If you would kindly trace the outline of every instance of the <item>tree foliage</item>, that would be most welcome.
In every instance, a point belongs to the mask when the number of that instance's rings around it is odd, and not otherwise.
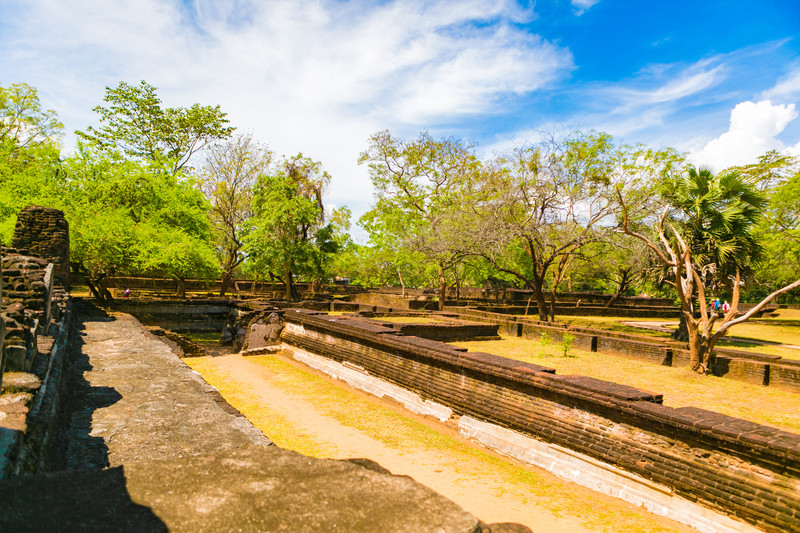
[[[295,300],[297,295],[294,285],[294,276],[307,276],[318,280],[326,275],[327,266],[338,249],[333,226],[326,224],[322,197],[331,177],[323,170],[320,163],[299,154],[283,161],[274,173],[260,176],[255,186],[252,205],[254,214],[249,225],[250,229],[245,241],[250,272],[265,272],[284,283],[287,300]]]
[[[243,248],[245,231],[249,220],[253,213],[252,204],[254,187],[261,176],[269,173],[272,160],[272,153],[266,146],[259,143],[248,134],[236,136],[213,146],[209,150],[204,164],[199,174],[201,188],[211,205],[209,216],[215,231],[215,248],[219,265],[223,274],[221,296],[225,294],[240,266],[246,258]]]
[[[230,136],[234,128],[225,125],[229,122],[218,106],[203,106],[195,104],[188,108],[163,108],[154,87],[143,81],[137,87],[121,81],[116,88],[107,87],[104,99],[106,106],[100,105],[94,108],[102,124],[99,128],[88,127],[86,132],[75,131],[78,137],[96,149],[118,151],[129,157],[151,162],[167,162],[174,173],[184,169],[193,155],[214,141]]]
[[[34,145],[49,144],[55,143],[61,134],[63,126],[58,120],[55,110],[46,110],[42,108],[36,89],[26,84],[11,84],[8,88],[0,87],[0,143],[4,150],[8,150],[6,157],[21,149]]]
[[[748,272],[761,257],[761,247],[754,234],[754,229],[767,200],[752,177],[743,177],[735,172],[725,172],[715,175],[708,171],[689,168],[685,173],[667,175],[659,185],[660,196],[665,205],[655,225],[655,234],[650,236],[632,229],[623,191],[617,190],[623,210],[622,232],[645,243],[654,253],[670,274],[669,281],[676,289],[681,305],[682,315],[688,330],[691,367],[700,372],[708,372],[713,360],[713,348],[719,340],[732,326],[747,320],[778,295],[800,285],[800,279],[772,293],[749,311],[738,317],[739,294]],[[730,310],[722,316],[710,310],[707,303],[710,291],[721,285],[728,287],[732,295]],[[715,332],[714,327],[717,319],[721,319]]]
[[[574,134],[561,138],[550,135],[535,145],[519,148],[512,155],[499,159],[500,171],[492,174],[493,178],[484,190],[494,193],[479,208],[480,216],[478,250],[501,271],[516,277],[533,290],[541,320],[554,319],[556,291],[575,259],[580,257],[587,244],[600,241],[613,223],[616,204],[613,193],[614,187],[623,184],[631,191],[640,191],[639,183],[680,162],[680,155],[670,150],[653,151],[640,147],[617,146],[608,134],[591,132],[587,134]],[[546,305],[545,286],[550,283],[550,307]],[[641,199],[648,196],[640,193]]]
[[[64,162],[63,171],[67,174],[69,187],[65,209],[71,232],[71,260],[76,268],[85,273],[92,289],[100,300],[112,297],[105,287],[105,278],[115,274],[139,275],[146,274],[172,277],[178,281],[178,292],[183,293],[183,281],[187,276],[212,277],[218,272],[211,245],[211,229],[206,215],[208,206],[192,180],[159,165],[125,159],[119,154],[99,153],[84,150]]]
[[[362,226],[369,232],[372,243],[391,250],[394,256],[389,261],[396,270],[402,284],[401,259],[413,251],[421,255],[426,263],[435,265],[438,270],[439,290],[439,307],[443,309],[446,287],[446,272],[455,266],[466,253],[466,227],[472,223],[466,208],[473,197],[472,188],[478,181],[481,171],[481,163],[474,152],[474,146],[452,138],[436,140],[424,132],[414,140],[406,141],[393,137],[387,130],[371,136],[368,149],[362,153],[359,162],[368,164],[371,179],[376,191],[376,205],[362,220]]]
[[[0,241],[9,245],[18,211],[30,205],[37,204],[57,207],[63,203],[61,189],[63,185],[63,176],[59,175],[60,154],[59,142],[62,126],[53,110],[42,109],[36,89],[25,84],[13,84],[6,88],[0,86]]]

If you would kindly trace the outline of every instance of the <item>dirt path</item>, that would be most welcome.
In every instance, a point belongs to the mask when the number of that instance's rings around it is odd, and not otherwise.
[[[225,387],[219,387],[224,397],[226,386],[236,391],[236,395],[247,397],[249,403],[264,406],[272,415],[290,420],[297,437],[313,443],[334,458],[341,459],[358,457],[369,458],[396,474],[408,475],[456,502],[473,515],[487,522],[518,522],[526,525],[537,533],[620,531],[621,520],[630,526],[622,529],[638,531],[694,531],[687,527],[651,514],[620,501],[558,479],[546,472],[526,466],[514,465],[520,479],[528,479],[532,476],[553,490],[530,491],[530,481],[515,483],[509,481],[508,471],[511,460],[486,460],[487,451],[458,436],[452,428],[429,419],[411,415],[397,407],[354,390],[352,394],[360,398],[366,398],[447,435],[462,445],[434,448],[405,437],[400,446],[383,441],[350,424],[345,424],[325,413],[312,392],[293,385],[290,379],[237,354],[217,357],[184,360],[214,384],[214,379],[224,380]],[[349,387],[324,376],[316,375],[321,387]],[[316,373],[287,358],[279,359],[311,375]],[[484,450],[478,453],[464,453],[465,443],[471,450]],[[249,418],[253,415],[227,398]],[[574,511],[581,507],[593,510],[587,514]],[[349,405],[340,405],[341,409],[354,408]]]

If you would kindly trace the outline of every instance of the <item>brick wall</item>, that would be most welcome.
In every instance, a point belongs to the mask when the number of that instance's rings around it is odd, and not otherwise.
[[[576,338],[574,346],[581,349],[642,360],[668,366],[689,366],[689,353],[686,344],[666,339],[655,343],[653,337],[570,326],[555,326],[526,317],[505,315],[471,308],[447,307],[447,311],[455,314],[459,317],[499,324],[501,334],[538,339],[542,332],[547,332],[551,339],[560,342],[564,333],[571,332]],[[712,370],[715,375],[754,384],[776,387],[800,393],[800,364],[771,355],[719,348],[715,350],[717,361]]]
[[[285,318],[289,324],[281,335],[285,342],[341,362],[348,361],[372,373],[447,406],[460,415],[469,415],[579,452],[670,487],[680,496],[735,516],[768,531],[800,530],[800,436],[694,407],[674,409],[661,405],[661,395],[581,376],[559,376],[547,368],[480,353],[461,352],[448,345],[400,335],[395,330],[364,330],[356,320],[287,310]]]

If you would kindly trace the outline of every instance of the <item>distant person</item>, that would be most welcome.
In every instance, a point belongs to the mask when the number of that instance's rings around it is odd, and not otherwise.
[[[123,292],[123,298],[129,298],[131,293],[130,289],[126,287]]]
[[[727,300],[722,304],[722,310],[725,314],[726,313],[730,310],[730,306]]]

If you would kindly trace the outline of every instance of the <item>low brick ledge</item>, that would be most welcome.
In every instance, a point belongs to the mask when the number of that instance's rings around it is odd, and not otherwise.
[[[324,313],[291,308],[284,313],[285,319],[324,333],[335,333],[391,352],[413,357],[422,357],[457,368],[486,373],[494,377],[543,389],[560,395],[569,400],[592,403],[605,415],[614,410],[658,424],[667,432],[676,431],[686,438],[724,449],[775,469],[800,475],[800,435],[696,407],[671,408],[661,404],[662,395],[585,376],[558,376],[553,369],[479,352],[456,352],[449,344],[401,335],[392,329],[392,334],[378,334],[361,328],[362,321],[329,316]]]

